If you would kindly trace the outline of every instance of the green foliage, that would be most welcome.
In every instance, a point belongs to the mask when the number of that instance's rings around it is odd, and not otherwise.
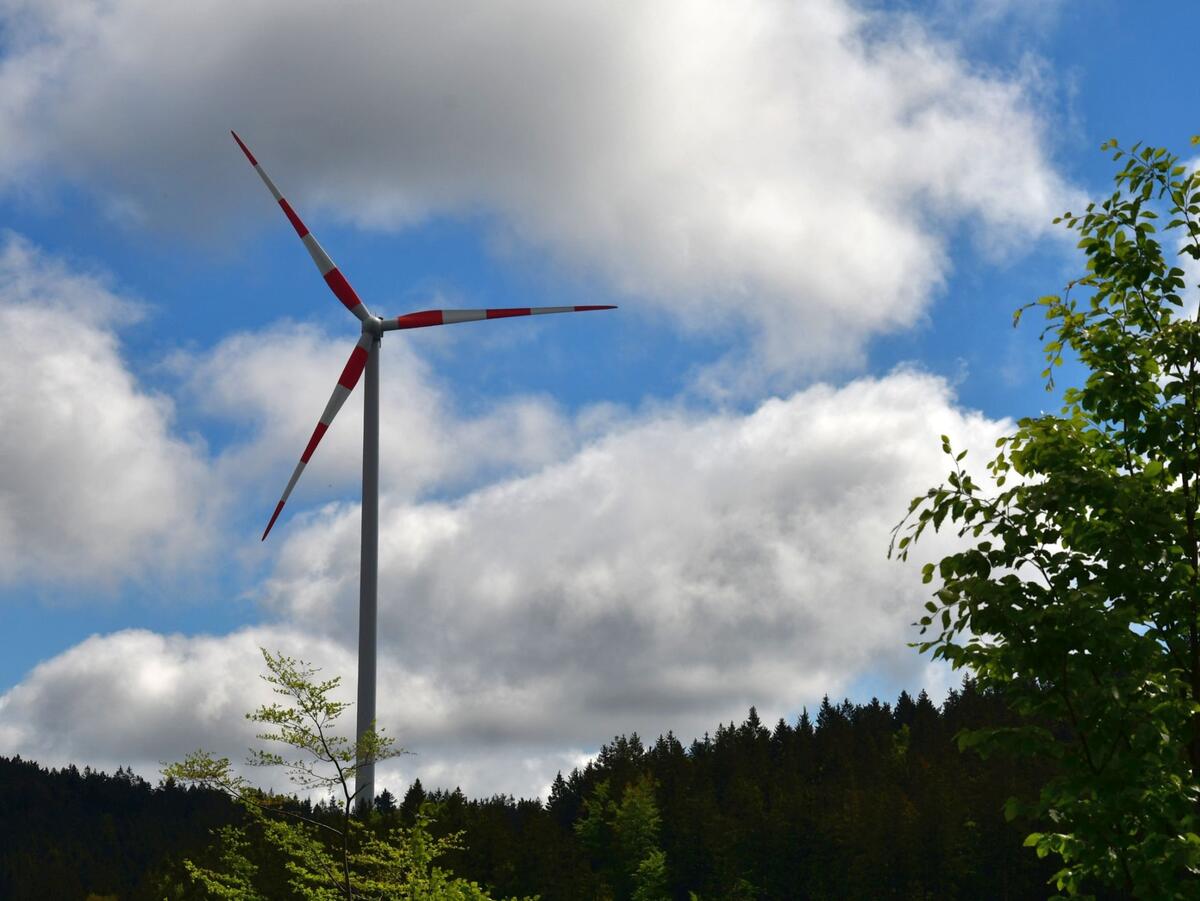
[[[233,826],[223,826],[218,831],[220,854],[220,865],[218,869],[208,869],[198,866],[190,860],[185,860],[185,867],[188,874],[211,898],[250,899],[261,897],[255,890],[253,884],[258,868],[246,857],[250,843],[241,829]]]
[[[478,884],[454,876],[434,863],[449,851],[460,848],[458,834],[436,838],[429,833],[430,817],[423,812],[414,826],[390,830],[382,838],[358,820],[351,820],[352,841],[348,864],[352,895],[336,877],[341,864],[337,851],[315,830],[283,820],[263,817],[258,820],[263,844],[283,856],[291,897],[328,901],[350,897],[369,899],[427,899],[431,901],[487,901],[490,897]],[[242,829],[227,827],[221,830],[217,866],[204,868],[191,861],[184,862],[188,873],[209,897],[252,900],[280,897],[278,889],[264,889],[257,878],[259,867],[253,862],[254,844]]]
[[[618,898],[640,901],[661,901],[670,897],[667,887],[666,855],[658,845],[661,818],[654,794],[654,783],[650,777],[645,776],[626,786],[619,803],[611,799],[609,782],[605,780],[597,784],[591,795],[584,802],[584,816],[574,824],[575,833],[600,868]]]
[[[615,811],[615,805],[610,796],[610,789],[608,780],[602,780],[595,787],[591,795],[583,803],[583,817],[574,823],[574,830],[582,845],[594,858],[603,859],[611,858],[613,854],[611,834],[611,824]]]
[[[380,814],[368,811],[352,816],[356,793],[351,788],[359,759],[383,760],[401,753],[389,739],[372,729],[356,743],[334,732],[339,717],[350,705],[331,698],[341,680],[316,680],[317,670],[306,663],[262,650],[268,673],[263,677],[286,702],[265,705],[246,717],[269,728],[256,737],[288,747],[288,756],[273,750],[252,750],[248,764],[283,767],[292,782],[306,789],[325,789],[333,799],[323,815],[256,788],[233,771],[230,761],[200,750],[162,770],[167,779],[221,790],[242,804],[251,820],[251,827],[227,826],[219,831],[215,858],[208,865],[185,860],[186,873],[209,897],[252,900],[290,897],[328,901],[339,899],[427,899],[431,901],[484,901],[490,897],[482,888],[435,865],[437,858],[461,847],[459,834],[431,837],[429,811],[422,809],[411,826],[392,829],[382,834],[376,827]]]
[[[1055,854],[1063,861],[1054,883],[1070,896],[1100,884],[1155,899],[1200,897],[1200,543],[1196,522],[1200,481],[1200,323],[1183,307],[1184,270],[1170,263],[1153,224],[1164,214],[1172,252],[1200,259],[1200,179],[1162,148],[1120,149],[1114,140],[1104,145],[1122,165],[1111,197],[1058,219],[1079,234],[1088,270],[1063,293],[1028,305],[1044,310],[1048,388],[1055,368],[1071,353],[1089,370],[1084,386],[1066,389],[1061,413],[1022,419],[987,468],[992,487],[986,493],[967,471],[945,435],[941,443],[953,466],[945,482],[914,499],[892,542],[902,559],[926,528],[952,523],[967,547],[923,568],[924,580],[937,586],[921,625],[920,650],[974,672],[983,686],[1001,689],[1027,723],[962,733],[960,746],[1053,759],[1057,772],[1031,805],[1012,800],[1005,813],[1043,816],[1050,826],[1025,840],[1041,856]]]
[[[631,901],[663,901],[670,898],[667,883],[666,854],[660,849],[652,849],[639,862],[633,874],[634,889]]]
[[[320,789],[342,793],[348,808],[355,799],[349,788],[357,776],[356,760],[381,761],[403,753],[381,730],[370,729],[356,742],[333,733],[331,727],[351,704],[334,700],[331,696],[341,683],[340,677],[318,682],[316,678],[317,670],[305,663],[282,655],[274,655],[262,649],[268,672],[263,678],[287,703],[264,705],[246,718],[272,727],[256,736],[260,740],[279,743],[302,753],[300,757],[286,758],[274,751],[253,750],[248,762],[257,766],[275,766],[284,768],[293,782],[306,789]]]
[[[654,795],[654,787],[651,778],[645,777],[625,788],[620,805],[616,808],[612,821],[616,847],[619,858],[634,866],[635,871],[657,851],[661,819]]]
[[[952,736],[964,729],[999,728],[1020,724],[999,695],[967,681],[938,708],[926,696],[903,693],[895,704],[822,702],[819,714],[765,728],[754,713],[740,725],[729,723],[685,747],[669,733],[647,747],[635,736],[613,738],[587,766],[556,778],[546,803],[503,796],[469,800],[461,791],[411,786],[397,811],[372,817],[365,825],[380,839],[396,828],[420,826],[430,840],[465,838],[459,847],[443,846],[428,865],[487,886],[495,896],[540,894],[547,901],[612,898],[605,857],[592,856],[574,832],[600,782],[609,784],[609,799],[623,800],[626,786],[651,777],[660,821],[657,839],[670,898],[839,901],[886,898],[1040,898],[1055,866],[1020,847],[1025,834],[1052,826],[1019,816],[1007,823],[1000,812],[1007,796],[1033,797],[1052,769],[1013,758],[959,753]],[[285,855],[269,844],[260,821],[223,793],[167,780],[153,787],[124,770],[110,775],[72,768],[46,770],[31,762],[0,759],[0,898],[83,898],[90,893],[133,901],[193,901],[212,896],[184,867],[184,859],[207,871],[231,876],[222,846],[211,842],[212,830],[224,824],[244,825],[242,855],[255,867],[250,886],[267,899],[295,897]],[[339,805],[276,797],[271,818],[300,816],[339,827]],[[657,855],[648,857],[640,877],[645,893],[657,893]]]

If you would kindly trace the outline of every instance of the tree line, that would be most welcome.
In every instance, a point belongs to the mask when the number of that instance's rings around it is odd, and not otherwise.
[[[500,897],[539,895],[542,899],[1027,898],[1046,897],[1053,865],[1022,846],[1023,837],[1039,824],[1004,816],[1010,798],[1030,799],[1051,774],[1041,765],[959,752],[955,736],[963,729],[1004,728],[1017,722],[1002,697],[967,680],[938,707],[925,695],[901,694],[895,704],[822,701],[816,712],[767,726],[752,707],[742,724],[728,723],[686,745],[669,733],[648,744],[635,734],[616,736],[584,768],[556,776],[546,801],[499,796],[470,800],[460,790],[427,789],[416,780],[400,797],[381,791],[369,827],[381,832],[423,821],[434,838],[462,835],[439,863]],[[245,823],[244,812],[218,792],[164,780],[154,787],[125,768],[112,775],[69,767],[53,770],[16,758],[0,761],[0,898],[204,898],[204,893],[186,878],[183,860],[207,861],[217,854],[212,832],[224,825]],[[317,820],[339,815],[336,799],[314,803],[290,798],[293,809]],[[270,876],[270,853],[248,829],[248,854]]]

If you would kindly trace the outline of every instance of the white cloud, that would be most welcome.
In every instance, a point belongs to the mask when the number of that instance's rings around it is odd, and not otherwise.
[[[0,456],[0,585],[75,585],[110,590],[127,581],[151,582],[167,574],[176,588],[210,561],[232,512],[224,501],[237,496],[240,510],[257,501],[266,517],[317,420],[352,343],[331,339],[310,327],[283,323],[264,334],[236,333],[206,351],[173,354],[164,370],[177,378],[187,412],[232,433],[218,453],[179,437],[174,398],[146,389],[135,374],[117,333],[140,319],[144,307],[117,294],[103,275],[80,271],[9,232],[0,243]],[[529,469],[569,454],[583,437],[614,419],[585,409],[568,419],[548,397],[504,396],[482,415],[463,416],[404,341],[388,342],[384,371],[383,470],[387,488],[403,497]],[[312,500],[340,496],[359,481],[361,462],[361,388],[322,445],[289,513]],[[160,366],[158,360],[140,360],[143,370]]]
[[[104,276],[79,271],[11,233],[0,244],[0,440],[0,585],[76,585],[102,589],[167,577],[175,590],[212,562],[214,552],[227,549],[228,526],[259,508],[264,524],[313,428],[353,343],[329,338],[313,328],[287,323],[273,325],[267,333],[235,333],[208,350],[173,354],[163,367],[157,359],[139,360],[141,368],[176,377],[184,413],[230,437],[215,452],[179,437],[175,399],[141,385],[118,334],[138,319],[144,308],[113,291]],[[509,395],[476,416],[462,414],[405,341],[388,341],[384,366],[383,473],[388,490],[406,498],[534,469],[548,461],[568,456],[584,437],[617,420],[615,411],[582,410],[567,418],[548,397]],[[357,487],[361,469],[361,388],[317,453],[288,514]]]
[[[557,466],[475,491],[455,503],[385,502],[382,520],[379,718],[416,755],[380,773],[395,786],[419,774],[428,785],[460,781],[471,794],[542,792],[554,771],[618,732],[637,730],[650,738],[670,728],[686,739],[744,712],[753,703],[768,720],[869,677],[873,684],[914,688],[931,680],[927,662],[906,646],[928,589],[919,582],[919,566],[885,560],[888,533],[912,496],[942,478],[947,466],[935,436],[945,432],[986,460],[995,437],[1009,425],[958,410],[947,384],[933,377],[904,371],[835,389],[821,386],[763,404],[749,415],[678,415],[623,425]],[[235,712],[255,703],[243,690],[260,666],[254,646],[279,647],[353,679],[358,555],[357,507],[337,504],[284,531],[285,545],[262,600],[281,623],[220,638],[163,638],[140,632],[95,638],[41,666],[0,701],[0,746],[41,759],[152,761],[179,754],[194,740],[235,756],[247,741]],[[103,711],[127,709],[148,724],[132,731]],[[921,548],[931,558],[950,545],[941,535]]]
[[[150,223],[197,224],[214,236],[225,233],[234,209],[277,215],[226,133],[237,125],[310,220],[320,210],[370,228],[396,229],[435,216],[478,217],[494,230],[497,246],[551,257],[640,300],[670,309],[686,328],[722,328],[741,323],[755,336],[756,364],[774,372],[853,359],[865,337],[914,323],[947,273],[946,232],[968,226],[991,248],[1038,236],[1066,202],[1026,80],[983,74],[911,20],[860,11],[842,0],[561,4],[542,0],[445,6],[413,2],[149,4],[135,0],[85,4],[7,0],[7,53],[0,68],[0,131],[21,137],[0,149],[0,178],[16,189],[50,173],[84,183],[124,216]]]
[[[278,700],[260,677],[265,672],[260,647],[319,663],[322,678],[345,673],[345,683],[333,695],[340,700],[353,701],[354,654],[342,645],[280,627],[251,627],[221,637],[161,635],[144,630],[129,630],[90,638],[32,670],[22,683],[0,697],[0,753],[33,755],[42,766],[87,765],[110,771],[126,765],[155,782],[161,766],[201,747],[227,757],[256,784],[294,791],[280,770],[252,770],[244,765],[249,748],[264,746],[254,736],[260,728],[242,716],[252,708]],[[555,772],[575,766],[584,756],[581,750],[549,750],[543,746],[488,748],[484,745],[470,748],[452,742],[447,745],[431,744],[379,766],[376,784],[400,793],[418,776],[427,787],[460,785],[480,795],[497,785],[526,796],[544,795]],[[342,734],[349,735],[355,726],[353,708],[343,714]],[[381,673],[386,680],[390,673],[386,662]],[[421,696],[431,699],[427,686]]]
[[[205,470],[200,451],[171,434],[172,402],[139,386],[125,365],[114,329],[137,315],[137,308],[115,295],[100,278],[74,272],[10,233],[0,248],[0,443],[0,584],[23,581],[111,586],[124,579],[160,575],[169,568],[176,577],[207,548]]]
[[[945,383],[927,376],[899,373],[834,389],[819,386],[784,400],[770,400],[749,416],[662,418],[613,433],[563,463],[531,476],[483,489],[453,504],[386,505],[381,530],[381,632],[387,652],[412,673],[436,673],[448,702],[485,730],[500,730],[519,707],[511,738],[543,728],[546,740],[580,742],[579,728],[663,728],[663,717],[717,709],[726,713],[837,688],[868,667],[909,668],[905,634],[925,589],[884,556],[889,531],[912,495],[940,478],[945,467],[934,436],[942,432],[959,436],[964,447],[989,448],[999,426],[953,410]],[[357,507],[334,507],[289,536],[265,601],[291,623],[353,641],[357,582]]]
[[[155,779],[160,763],[179,759],[198,748],[212,749],[242,762],[258,730],[242,714],[276,698],[259,676],[266,671],[258,648],[262,647],[322,663],[323,675],[352,671],[353,654],[333,642],[275,627],[254,627],[218,637],[167,635],[132,629],[102,636],[96,635],[34,668],[23,681],[0,698],[0,748],[33,750],[42,765],[73,763],[112,768],[131,763],[146,777]],[[353,682],[339,697],[352,701]]]
[[[311,326],[280,323],[262,332],[233,334],[207,351],[175,354],[167,366],[181,381],[180,395],[189,411],[235,428],[237,436],[212,459],[215,479],[244,498],[256,498],[265,515],[272,509],[354,345],[350,338],[331,338]],[[590,434],[617,421],[619,411],[586,408],[568,416],[547,396],[502,395],[485,412],[475,415],[459,409],[453,396],[405,340],[386,340],[381,361],[381,479],[386,491],[409,498],[462,487],[490,478],[530,471],[552,460],[565,458]],[[308,466],[287,512],[292,516],[314,501],[357,494],[362,466],[362,389],[360,385],[342,410]]]

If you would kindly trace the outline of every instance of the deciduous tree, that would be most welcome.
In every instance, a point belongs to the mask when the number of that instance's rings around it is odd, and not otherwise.
[[[1088,268],[1062,293],[1035,302],[1044,314],[1048,382],[1064,359],[1077,359],[1087,371],[1085,384],[1065,390],[1060,412],[1021,419],[978,482],[943,435],[953,467],[945,482],[916,498],[894,536],[893,548],[903,559],[925,529],[950,525],[967,545],[923,570],[936,589],[921,625],[921,650],[974,672],[982,686],[999,688],[1025,718],[1023,725],[963,733],[961,745],[1054,758],[1056,774],[1030,806],[1050,827],[1027,838],[1039,855],[1057,854],[1063,861],[1054,881],[1069,895],[1101,883],[1147,898],[1200,898],[1200,528],[1200,325],[1186,291],[1181,255],[1200,260],[1200,178],[1165,149],[1137,146],[1125,151],[1115,141],[1104,144],[1121,166],[1112,196],[1059,220],[1078,233]],[[1155,229],[1165,215],[1164,238]]]
[[[427,814],[418,811],[412,826],[381,834],[371,826],[380,813],[354,814],[356,760],[369,756],[378,762],[402,753],[388,737],[373,729],[356,743],[336,732],[338,718],[350,705],[333,697],[341,679],[317,680],[317,670],[306,662],[262,650],[268,673],[263,677],[285,701],[262,706],[246,717],[267,727],[257,738],[288,748],[289,757],[274,750],[252,750],[248,764],[283,768],[296,786],[330,794],[332,818],[289,805],[286,798],[261,791],[235,772],[229,760],[201,750],[162,770],[166,778],[220,789],[236,799],[252,816],[257,836],[283,863],[292,897],[325,901],[337,899],[427,899],[431,901],[486,901],[488,894],[475,883],[456,877],[434,864],[441,855],[459,847],[459,834],[432,838]],[[216,863],[205,866],[186,860],[187,873],[210,897],[248,899],[280,898],[277,884],[265,889],[250,835],[242,827],[228,826],[220,830]]]

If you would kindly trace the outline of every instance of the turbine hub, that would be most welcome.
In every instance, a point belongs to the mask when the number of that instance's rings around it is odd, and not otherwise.
[[[362,333],[371,335],[376,338],[381,338],[383,330],[384,320],[377,316],[369,315],[362,320]]]

